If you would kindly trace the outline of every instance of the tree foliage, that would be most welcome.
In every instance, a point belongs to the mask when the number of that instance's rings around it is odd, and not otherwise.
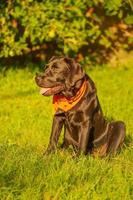
[[[132,5],[130,1],[116,0],[51,0],[1,0],[0,7],[0,57],[6,58],[29,53],[42,49],[49,49],[50,43],[55,45],[54,53],[63,53],[69,55],[78,55],[82,61],[82,56],[81,51],[86,54],[90,54],[95,57],[98,54],[113,51],[119,47],[127,48],[131,47],[131,43],[133,42],[132,31],[133,17],[132,8],[131,10]],[[95,51],[101,48],[101,52],[97,52]]]

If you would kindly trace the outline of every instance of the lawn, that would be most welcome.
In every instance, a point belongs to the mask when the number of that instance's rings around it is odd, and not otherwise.
[[[0,200],[11,200],[15,199],[26,200],[85,200],[133,200],[133,66],[126,66],[117,68],[101,67],[97,67],[86,71],[96,83],[99,98],[104,114],[108,120],[124,120],[127,127],[127,132],[125,144],[121,152],[114,157],[101,159],[81,155],[78,158],[72,159],[72,149],[64,151],[59,149],[56,153],[48,156],[43,156],[43,150],[47,147],[49,139],[53,112],[52,110],[51,97],[44,97],[39,94],[39,90],[34,81],[35,72],[39,70],[36,68],[33,70],[27,68],[23,69],[9,69],[4,77],[1,72],[0,75]]]

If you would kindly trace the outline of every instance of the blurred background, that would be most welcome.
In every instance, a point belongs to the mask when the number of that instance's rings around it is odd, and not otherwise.
[[[118,64],[118,60],[129,57],[129,52],[132,58],[133,42],[133,0],[51,0],[0,0],[0,52],[1,68],[8,68],[11,63],[15,64],[17,62],[21,63],[23,67],[29,62],[45,63],[52,55],[67,55],[86,65],[91,65],[97,63],[101,64],[110,62],[114,66]]]

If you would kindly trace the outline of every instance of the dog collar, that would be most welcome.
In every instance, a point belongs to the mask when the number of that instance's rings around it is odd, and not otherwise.
[[[66,112],[67,111],[68,111],[76,105],[81,99],[84,95],[87,87],[87,84],[86,79],[82,84],[80,88],[76,94],[76,95],[70,98],[66,98],[65,96],[61,95],[54,95],[53,98],[53,105],[55,113],[58,109],[61,109]]]

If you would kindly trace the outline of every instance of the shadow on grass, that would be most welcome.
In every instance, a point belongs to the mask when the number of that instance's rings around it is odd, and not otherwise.
[[[130,133],[130,135],[128,134],[125,139],[125,143],[124,141],[125,145],[125,149],[126,147],[130,147],[131,144],[133,144],[133,136],[132,138]]]

